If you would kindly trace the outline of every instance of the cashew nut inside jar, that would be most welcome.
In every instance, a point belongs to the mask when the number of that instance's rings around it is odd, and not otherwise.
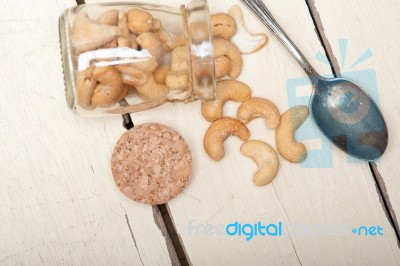
[[[78,115],[86,117],[112,115],[144,111],[169,102],[182,102],[187,103],[197,100],[207,101],[214,100],[215,92],[214,55],[209,11],[205,0],[195,0],[180,8],[131,2],[114,4],[113,3],[80,5],[67,10],[60,16],[60,34],[66,90],[67,105]]]

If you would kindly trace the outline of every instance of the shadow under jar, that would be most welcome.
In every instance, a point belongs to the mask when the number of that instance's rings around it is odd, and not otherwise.
[[[69,108],[78,115],[87,117],[139,112],[154,108],[169,102],[191,102],[197,100],[209,101],[215,99],[215,83],[212,38],[209,11],[205,0],[193,0],[188,5],[177,8],[139,3],[124,3],[90,4],[77,6],[66,10],[61,16],[59,21],[61,46],[66,87],[66,97]]]

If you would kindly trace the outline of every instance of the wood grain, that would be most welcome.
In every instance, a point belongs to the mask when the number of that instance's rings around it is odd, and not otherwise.
[[[393,220],[393,226],[399,229],[400,203],[400,181],[397,174],[400,168],[397,162],[400,158],[399,152],[400,146],[399,132],[400,128],[398,121],[400,117],[400,93],[398,88],[400,84],[400,78],[398,74],[398,69],[400,65],[400,33],[398,29],[400,25],[400,1],[386,0],[377,2],[372,0],[362,1],[353,0],[349,1],[335,1],[315,0],[312,4],[320,15],[326,41],[331,44],[333,55],[341,59],[341,52],[337,40],[342,39],[348,40],[347,57],[343,65],[339,66],[343,76],[347,76],[347,71],[361,71],[371,68],[376,76],[380,107],[385,117],[389,131],[389,143],[388,148],[382,159],[373,167],[376,171],[378,185],[380,186],[386,205]],[[370,50],[374,56],[351,69],[352,64],[367,50]],[[357,82],[366,82],[361,79]]]
[[[172,264],[164,237],[154,220],[152,207],[136,204],[122,196],[114,184],[110,168],[111,152],[116,141],[124,131],[121,118],[95,119],[83,119],[76,117],[68,110],[65,99],[58,35],[58,17],[65,7],[75,5],[75,1],[42,1],[42,5],[36,2],[22,0],[11,2],[1,8],[0,13],[0,112],[0,139],[3,151],[0,156],[0,265],[54,265],[58,264],[79,265],[133,264],[138,265]]]
[[[158,212],[154,213],[152,208],[132,202],[121,195],[113,183],[109,163],[113,146],[123,131],[121,118],[85,119],[75,117],[69,112],[65,103],[58,40],[57,19],[60,12],[68,5],[73,5],[73,1],[47,1],[45,7],[24,0],[7,3],[0,11],[0,82],[2,86],[0,93],[0,139],[3,149],[0,160],[0,264],[76,264],[91,265],[103,264],[164,265],[177,263],[162,221]],[[190,262],[195,265],[263,265],[268,264],[301,265],[394,265],[400,263],[400,256],[394,233],[381,206],[369,168],[364,164],[350,164],[343,153],[333,149],[333,167],[325,169],[310,169],[287,163],[281,158],[281,171],[272,185],[260,188],[254,186],[251,177],[256,168],[251,161],[239,154],[240,141],[233,138],[226,142],[226,158],[220,163],[213,163],[203,151],[202,138],[209,124],[201,117],[199,102],[190,105],[176,104],[132,116],[135,123],[159,122],[174,128],[183,135],[190,145],[194,156],[194,177],[187,190],[167,205]],[[270,36],[269,46],[255,55],[245,56],[245,69],[240,79],[252,87],[255,95],[267,97],[275,102],[282,112],[288,108],[287,80],[305,76],[301,69],[274,37]],[[293,225],[345,225],[349,227],[379,225],[385,228],[383,237],[357,237],[352,235],[312,236],[292,233],[285,237],[257,237],[250,241],[237,237],[207,235],[204,225],[224,225],[234,222],[248,223],[281,221]],[[265,1],[271,11],[319,72],[328,74],[331,69],[315,59],[315,54],[323,49],[315,33],[311,17],[304,1]],[[390,35],[394,28],[383,34],[390,46],[383,48],[377,36],[378,25],[372,35],[363,28],[362,36],[350,31],[348,37],[356,37],[360,40],[355,49],[361,49],[365,36],[372,36],[378,40],[371,43],[383,57],[389,58],[389,51],[396,55],[388,61],[398,63],[398,39]],[[383,173],[394,206],[397,195],[392,194],[399,187],[395,178],[395,150],[386,155],[392,160],[390,165],[383,159],[379,166],[386,165],[388,180]],[[265,127],[264,121],[256,120],[249,125],[253,138],[267,141],[274,146],[274,133]],[[395,23],[394,1],[387,0],[379,15],[389,14],[389,21],[382,19],[381,25]],[[378,71],[379,85],[387,78],[392,81],[385,89],[393,93],[398,80],[385,73],[386,67]],[[246,10],[246,23],[252,31],[265,31],[264,27]],[[209,1],[212,12],[224,11],[236,1]],[[399,113],[394,99],[386,96],[384,112]],[[229,103],[225,110],[227,116],[233,116],[238,105]],[[360,2],[353,0],[346,12],[353,15]],[[337,11],[341,5],[321,0],[321,6],[330,6]],[[189,231],[189,224],[203,225],[203,229]],[[162,3],[177,6],[184,1],[170,0]],[[328,9],[324,9],[329,22],[333,25],[334,20]],[[367,26],[366,19],[374,15],[365,8],[368,12],[361,19]],[[317,141],[306,142],[308,147],[316,146]],[[334,31],[337,35],[343,31],[343,26]],[[371,11],[374,4],[368,0]],[[379,67],[385,61],[378,59]],[[391,149],[400,149],[394,143]]]

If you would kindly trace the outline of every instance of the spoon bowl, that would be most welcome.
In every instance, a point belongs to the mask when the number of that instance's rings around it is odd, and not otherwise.
[[[315,92],[311,102],[311,112],[316,123],[327,138],[331,140],[339,148],[350,155],[357,158],[368,161],[374,161],[381,157],[387,147],[388,141],[388,130],[384,118],[377,105],[362,88],[350,80],[343,78],[326,79],[318,77],[315,87]]]
[[[310,109],[316,123],[326,137],[332,141],[337,147],[352,156],[367,161],[374,161],[381,157],[388,145],[388,132],[386,124],[382,114],[377,105],[365,91],[355,83],[347,79],[339,77],[331,79],[327,79],[320,76],[311,65],[304,56],[279,25],[268,10],[262,0],[241,0],[260,20],[266,26],[270,29],[277,38],[293,56],[301,66],[313,82],[315,86],[314,93],[311,100]]]

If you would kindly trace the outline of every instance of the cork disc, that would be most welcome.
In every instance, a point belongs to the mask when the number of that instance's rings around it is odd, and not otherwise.
[[[162,204],[167,202],[179,194],[188,184],[192,170],[192,156],[189,147],[182,137],[175,131],[163,125],[157,124],[146,124],[135,127],[123,134],[115,146],[111,161],[112,171],[116,185],[126,196],[135,201],[146,204],[155,205]]]

